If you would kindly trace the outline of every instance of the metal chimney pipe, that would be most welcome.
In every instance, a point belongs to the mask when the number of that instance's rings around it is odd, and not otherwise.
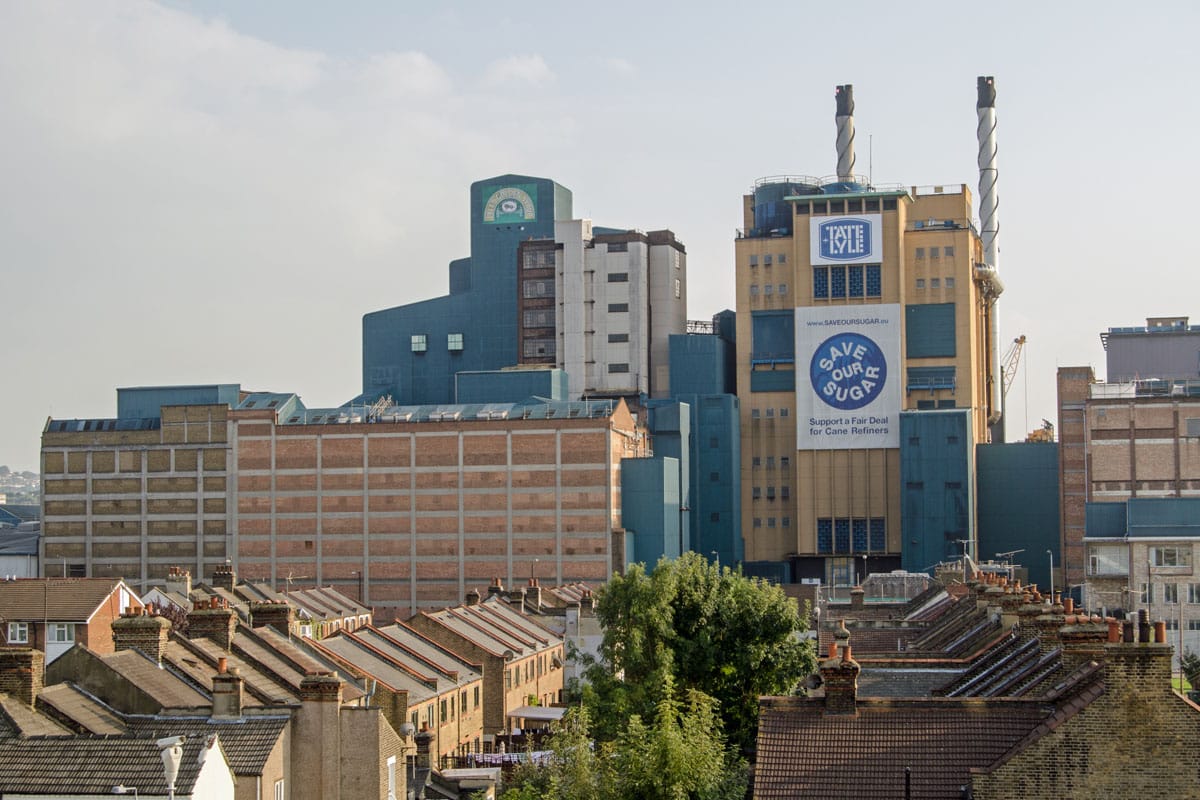
[[[853,88],[851,83],[835,87],[837,138],[837,173],[839,181],[854,181],[854,169],[855,163],[854,142],[855,134],[853,116],[854,111]]]
[[[997,188],[998,173],[995,106],[996,92],[993,76],[978,76],[977,81],[977,128],[980,207],[981,234],[985,263],[998,271],[999,233],[1000,229],[998,212],[999,200]]]

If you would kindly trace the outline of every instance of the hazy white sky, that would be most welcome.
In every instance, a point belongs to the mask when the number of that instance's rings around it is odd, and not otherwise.
[[[1168,314],[1199,314],[1191,186],[1200,185],[1200,165],[1191,150],[1200,122],[1192,76],[1199,73],[1196,3],[668,3],[476,3],[16,2],[0,3],[0,332],[4,343],[0,464],[35,470],[45,418],[113,416],[116,386],[235,381],[250,389],[298,392],[309,407],[338,405],[360,391],[360,318],[366,312],[446,293],[446,262],[468,254],[468,184],[507,171],[551,177],[574,191],[576,213],[604,225],[673,229],[689,248],[689,316],[702,319],[733,305],[732,256],[742,196],[759,176],[834,173],[834,85],[854,83],[860,173],[871,167],[877,183],[976,185],[975,76],[995,74],[998,88],[1004,339],[1028,335],[1025,363],[1010,396],[1010,439],[1054,416],[1054,374],[1057,365],[1092,364],[1104,376],[1099,330]]]

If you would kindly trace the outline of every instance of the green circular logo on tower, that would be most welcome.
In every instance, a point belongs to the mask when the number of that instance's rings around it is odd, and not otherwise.
[[[507,223],[532,221],[536,219],[536,208],[534,199],[528,191],[519,187],[505,187],[493,191],[484,203],[482,218],[482,222],[501,224]]]

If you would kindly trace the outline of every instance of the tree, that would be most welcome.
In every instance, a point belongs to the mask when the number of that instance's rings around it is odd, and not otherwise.
[[[1187,649],[1180,658],[1181,672],[1194,689],[1200,688],[1200,655]]]
[[[613,738],[624,720],[636,714],[648,720],[667,697],[662,693],[665,686],[676,685],[683,691],[695,689],[715,699],[728,741],[743,750],[754,744],[760,695],[793,693],[799,682],[816,668],[811,644],[798,637],[807,624],[794,603],[778,586],[715,566],[694,552],[673,560],[662,559],[649,575],[640,565],[632,565],[624,576],[615,576],[599,593],[595,610],[604,631],[599,662],[588,669],[589,686],[584,691],[585,700],[592,705],[600,738]]]

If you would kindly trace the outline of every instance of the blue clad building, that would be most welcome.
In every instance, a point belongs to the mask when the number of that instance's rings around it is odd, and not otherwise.
[[[459,372],[495,370],[518,363],[517,338],[517,249],[521,241],[532,239],[554,239],[556,221],[572,219],[572,196],[569,190],[548,179],[509,174],[474,182],[470,192],[471,256],[449,263],[449,295],[365,314],[363,321],[363,398],[368,401],[389,394],[398,405],[455,403],[455,374]]]

